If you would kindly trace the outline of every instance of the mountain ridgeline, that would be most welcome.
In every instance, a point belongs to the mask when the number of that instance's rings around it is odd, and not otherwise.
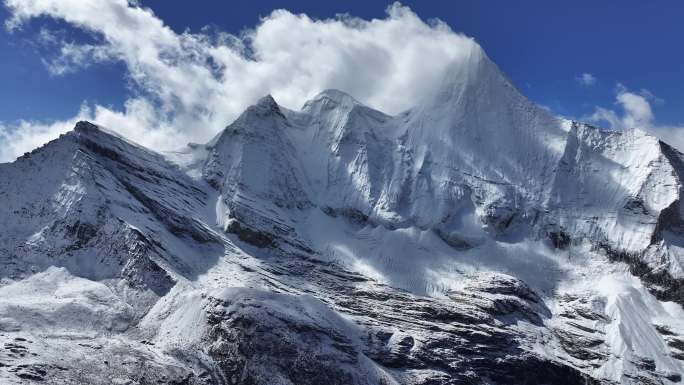
[[[108,383],[209,384],[670,384],[681,382],[684,371],[684,213],[684,154],[637,128],[616,132],[557,117],[526,99],[474,42],[463,58],[449,67],[436,91],[406,112],[391,116],[371,108],[338,90],[324,90],[296,112],[279,105],[271,96],[264,96],[209,142],[172,152],[154,152],[90,122],[79,122],[74,130],[11,163],[0,164],[0,215],[3,219],[0,241],[0,377],[3,383],[104,384]]]

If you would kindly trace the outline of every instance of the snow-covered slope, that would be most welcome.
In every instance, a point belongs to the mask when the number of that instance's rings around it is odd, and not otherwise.
[[[663,221],[681,223],[679,203],[682,155],[639,129],[622,132],[608,131],[554,117],[522,96],[476,44],[464,64],[450,68],[436,94],[411,110],[392,118],[369,108],[338,90],[324,91],[297,112],[280,108],[269,96],[261,100],[208,145],[210,155],[203,169],[205,177],[222,191],[222,206],[249,206],[253,212],[274,204],[264,216],[272,220],[274,216],[294,234],[297,220],[311,215],[302,212],[313,206],[330,215],[340,215],[385,229],[429,230],[457,249],[468,249],[491,240],[513,243],[523,240],[548,240],[558,247],[585,241],[604,250],[614,259],[627,259],[666,274],[669,280],[682,279],[681,254],[676,235],[661,229]],[[239,208],[218,216],[222,223],[241,215]],[[300,235],[313,232],[319,225],[299,225]],[[664,287],[658,292],[668,299],[675,299],[676,293]],[[244,202],[247,195],[254,204]]]
[[[0,330],[0,378],[5,384],[44,381],[53,383],[284,384],[481,384],[678,383],[684,370],[684,271],[683,154],[638,129],[618,133],[559,118],[525,99],[475,42],[463,60],[449,67],[436,93],[405,113],[392,117],[364,105],[341,91],[325,90],[296,111],[283,108],[267,95],[205,145],[194,144],[177,152],[160,154],[133,144],[103,128],[83,121],[71,132],[12,163],[0,165]]]

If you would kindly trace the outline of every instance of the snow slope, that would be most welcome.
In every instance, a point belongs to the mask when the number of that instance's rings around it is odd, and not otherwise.
[[[0,265],[0,378],[7,383],[46,381],[50,383],[321,384],[536,383],[678,383],[684,370],[683,305],[684,211],[679,201],[683,191],[684,155],[638,129],[616,132],[558,118],[527,100],[474,42],[465,59],[449,67],[438,90],[413,108],[396,116],[385,115],[336,90],[325,90],[296,111],[285,109],[266,95],[206,145],[193,144],[177,152],[160,154],[132,143],[103,128],[83,121],[71,132],[12,163],[0,165]]]

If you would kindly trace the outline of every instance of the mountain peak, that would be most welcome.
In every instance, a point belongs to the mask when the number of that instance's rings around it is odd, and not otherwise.
[[[283,116],[282,112],[280,107],[272,96],[269,94],[263,97],[262,97],[253,105],[248,108],[243,114],[248,116],[254,114],[259,117],[263,117],[273,115],[278,115]]]
[[[281,113],[280,108],[275,100],[271,94],[268,94],[258,100],[254,106],[260,110],[268,113],[270,112]]]
[[[259,99],[255,105],[260,107],[277,108],[278,108],[278,105],[274,98],[273,98],[271,94],[267,94],[267,95]]]
[[[83,120],[85,121],[81,121],[77,122],[74,128],[74,131],[78,133],[87,133],[97,131],[99,130],[99,126],[96,125],[88,121]]]
[[[355,100],[352,96],[345,92],[337,89],[326,89],[318,94],[313,100],[328,99],[337,103],[350,103],[361,104]]]
[[[259,99],[254,105],[247,108],[247,110],[232,124],[229,127],[237,123],[240,126],[255,126],[251,128],[258,128],[259,125],[254,123],[258,120],[259,121],[265,118],[268,119],[274,118],[279,119],[286,119],[280,107],[271,95],[269,94]]]
[[[454,109],[455,105],[462,105],[466,103],[472,103],[475,98],[481,103],[495,104],[490,99],[496,97],[502,101],[524,98],[517,90],[495,63],[491,61],[483,49],[473,41],[472,47],[459,58],[454,60],[447,68],[440,84],[432,98],[428,98],[422,105],[432,107],[445,106],[450,109]]]
[[[355,106],[363,105],[350,95],[342,91],[335,89],[326,89],[318,94],[312,99],[307,101],[302,108],[302,111],[315,113],[318,112],[335,109],[340,107],[346,110],[350,110]]]
[[[281,108],[270,94],[258,100],[205,147],[190,148],[177,167],[155,151],[144,149],[89,121],[77,122],[74,130],[15,163],[0,165],[0,290],[0,316],[4,325],[0,340],[28,354],[3,355],[0,383],[35,369],[45,373],[45,383],[61,383],[116,375],[139,378],[140,382],[201,382],[207,378],[226,379],[238,370],[245,382],[320,382],[332,375],[348,384],[454,382],[485,378],[494,383],[611,383],[629,378],[642,382],[669,384],[684,372],[681,360],[682,311],[660,299],[684,304],[684,156],[639,130],[609,131],[555,117],[524,97],[474,41],[448,69],[437,91],[408,112],[391,117],[365,106],[341,90],[324,90],[297,112]],[[139,367],[114,359],[125,344],[132,357],[150,357],[148,372],[164,378],[140,378]],[[281,352],[303,352],[294,358],[306,372],[293,372]],[[35,338],[41,356],[30,356],[27,337]],[[83,344],[73,344],[73,332],[85,336]],[[70,316],[75,309],[88,318]],[[240,346],[256,347],[246,354]]]

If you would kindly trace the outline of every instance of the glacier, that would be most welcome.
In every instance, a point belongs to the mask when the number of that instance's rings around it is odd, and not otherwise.
[[[405,112],[392,116],[366,106],[340,90],[325,90],[294,112],[265,95],[206,144],[191,144],[176,151],[157,152],[138,145],[95,123],[79,122],[74,130],[10,163],[0,164],[0,343],[0,378],[3,383],[104,384],[667,384],[680,383],[684,369],[684,209],[680,203],[684,188],[684,154],[641,130],[610,131],[553,115],[525,98],[474,41],[461,59],[449,66],[436,92]]]

